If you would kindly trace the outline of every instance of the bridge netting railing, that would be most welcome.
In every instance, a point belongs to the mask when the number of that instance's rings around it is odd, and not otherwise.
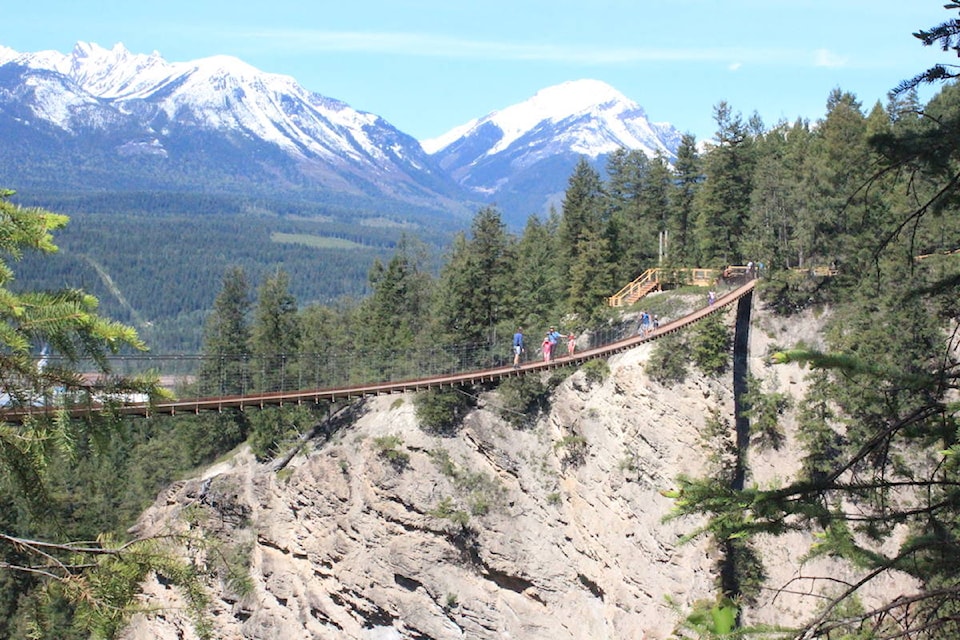
[[[174,354],[134,353],[108,356],[109,376],[153,375],[180,400],[260,393],[334,388],[366,384],[421,379],[470,371],[509,366],[513,361],[512,346],[509,339],[493,342],[401,349],[388,348],[368,351],[274,354],[261,355],[244,353]],[[576,344],[576,350],[591,349],[615,342],[636,333],[636,322],[624,321],[605,325],[579,335]],[[523,357],[524,361],[543,358],[539,350],[540,336],[528,336],[529,345]],[[85,373],[82,377],[93,386],[104,380],[103,374]],[[93,363],[71,363],[75,370],[95,372]],[[44,357],[48,366],[68,364],[54,355]],[[566,339],[560,341],[555,357],[567,356],[567,343]],[[40,394],[48,399],[57,393],[46,390]]]
[[[55,355],[43,356],[44,366],[64,365],[75,371],[89,371],[82,376],[92,390],[109,387],[109,376],[149,375],[158,378],[160,385],[171,391],[177,400],[186,401],[269,393],[337,389],[345,387],[413,381],[510,366],[513,361],[511,335],[482,343],[441,346],[432,344],[406,349],[384,347],[372,350],[339,351],[334,348],[324,352],[264,354],[240,353],[174,354],[130,353],[107,357],[108,374],[99,374],[93,363],[65,363]],[[628,314],[581,333],[576,337],[576,350],[580,352],[603,347],[636,335],[639,329],[636,314]],[[25,398],[22,391],[0,381],[0,400],[2,406],[27,405],[42,406],[57,403],[58,390],[44,389],[34,390]],[[543,334],[535,330],[527,334],[527,349],[522,361],[543,360],[539,347]],[[735,288],[741,281],[754,275],[737,273],[734,280],[720,284],[718,293]],[[567,354],[567,339],[558,342],[554,358],[561,361]],[[123,398],[127,401],[143,402],[146,398]],[[672,318],[660,318],[665,323]]]

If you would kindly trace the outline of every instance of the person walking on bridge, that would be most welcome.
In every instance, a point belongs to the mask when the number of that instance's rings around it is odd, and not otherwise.
[[[556,354],[557,346],[562,336],[556,329],[554,326],[551,326],[547,335],[550,342],[551,360]]]
[[[521,355],[525,350],[524,343],[524,339],[522,327],[518,327],[513,339],[514,360],[513,365],[514,369],[519,369]]]
[[[541,344],[541,349],[543,354],[544,362],[548,363],[551,361],[553,344],[549,331],[545,336]]]

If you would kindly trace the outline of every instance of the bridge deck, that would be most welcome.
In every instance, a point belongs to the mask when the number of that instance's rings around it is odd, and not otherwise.
[[[732,304],[754,289],[757,281],[751,280],[743,285],[721,296],[714,303],[661,326],[654,332],[645,336],[636,335],[548,362],[529,362],[516,369],[510,366],[414,379],[329,388],[259,393],[146,403],[127,403],[113,409],[120,414],[134,416],[174,415],[233,409],[257,408],[338,400],[490,382],[583,363],[593,359],[604,358],[681,330]],[[26,416],[52,413],[58,409],[47,407],[33,407],[0,412],[0,420],[12,423],[22,422]],[[68,408],[70,416],[88,415],[104,409],[103,405],[92,404]]]

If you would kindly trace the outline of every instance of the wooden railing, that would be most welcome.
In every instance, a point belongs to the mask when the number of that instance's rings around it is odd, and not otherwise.
[[[661,270],[658,268],[652,268],[645,271],[639,276],[616,293],[608,298],[608,305],[612,307],[628,306],[654,290],[659,290],[660,286],[659,276]]]
[[[654,291],[660,290],[663,284],[684,284],[698,286],[709,286],[715,283],[721,274],[721,269],[699,268],[664,268],[658,267],[646,270],[639,276],[616,293],[608,298],[608,305],[612,307],[619,307],[628,306],[636,302],[646,295]],[[742,269],[746,272],[748,267],[728,267],[728,269]]]

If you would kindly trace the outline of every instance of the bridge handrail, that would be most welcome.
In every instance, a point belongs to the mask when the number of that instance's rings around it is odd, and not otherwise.
[[[548,362],[529,362],[516,369],[509,365],[500,367],[447,374],[433,377],[315,389],[290,391],[261,392],[245,395],[220,396],[176,401],[126,403],[113,409],[121,415],[140,416],[191,414],[209,410],[240,409],[273,405],[315,403],[386,394],[489,382],[582,363],[593,359],[604,358],[678,331],[732,304],[754,289],[756,281],[752,279],[739,287],[720,296],[713,304],[666,323],[652,333],[632,336]],[[0,411],[0,420],[12,423],[21,422],[29,415],[51,414],[59,410],[55,407],[44,406]],[[65,409],[72,416],[80,416],[104,410],[104,405],[90,404]]]

